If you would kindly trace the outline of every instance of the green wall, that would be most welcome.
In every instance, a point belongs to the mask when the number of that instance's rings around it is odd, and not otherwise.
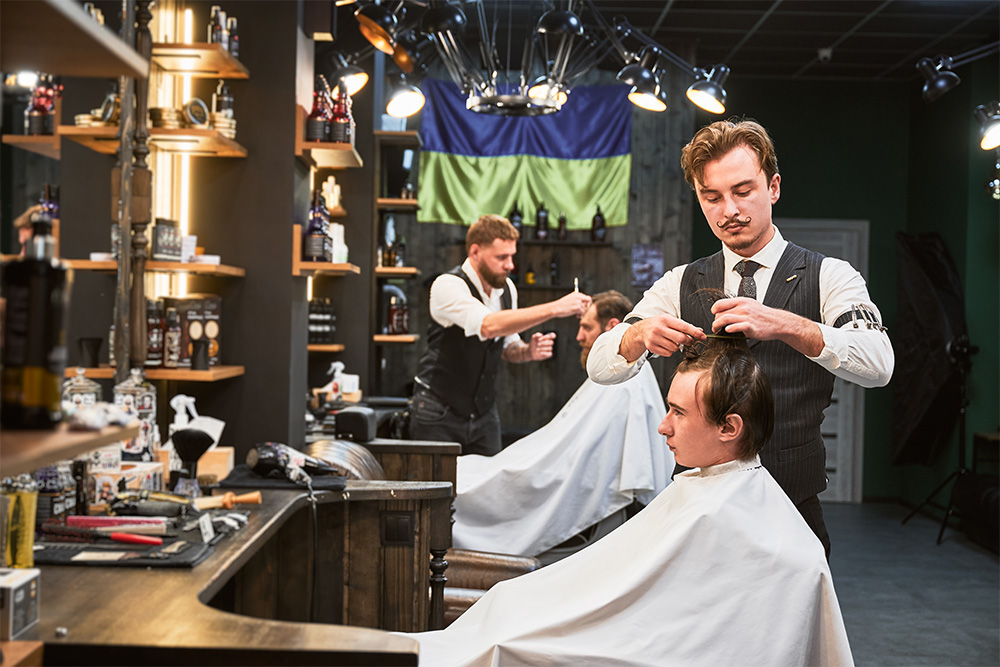
[[[898,231],[937,231],[945,238],[967,285],[983,286],[966,297],[972,341],[983,349],[973,362],[968,432],[997,429],[998,332],[997,205],[984,191],[994,156],[979,149],[971,109],[996,97],[997,63],[989,59],[987,65],[959,69],[964,83],[933,105],[923,105],[919,80],[902,83],[822,83],[740,79],[737,72],[727,86],[729,97],[727,115],[756,119],[769,129],[775,142],[782,179],[782,196],[775,208],[775,217],[862,219],[870,220],[869,291],[881,310],[890,333],[905,325],[896,320],[896,261],[895,236]],[[913,505],[921,501],[957,465],[954,447],[932,467],[891,465],[892,383],[887,388],[866,390],[864,498],[899,498]],[[693,257],[714,252],[719,246],[698,209],[694,214]],[[714,119],[705,114],[696,119],[698,128]]]

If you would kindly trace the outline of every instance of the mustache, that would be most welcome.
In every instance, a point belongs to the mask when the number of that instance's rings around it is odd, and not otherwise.
[[[745,220],[741,220],[737,217],[738,218],[720,220],[716,222],[717,227],[722,228],[726,226],[731,223],[738,223],[742,225],[746,225],[750,223],[752,219],[750,215]]]

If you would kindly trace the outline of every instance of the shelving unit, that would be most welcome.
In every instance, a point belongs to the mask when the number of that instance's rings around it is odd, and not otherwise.
[[[363,160],[353,144],[333,142],[305,142],[305,123],[308,113],[302,106],[298,104],[296,117],[295,154],[308,165],[320,168],[341,169],[363,167]]]
[[[403,267],[375,267],[375,275],[380,278],[411,278],[419,276],[419,270],[415,267],[401,266]]]
[[[59,134],[47,135],[28,135],[6,134],[2,136],[2,143],[42,155],[55,160],[59,160],[61,155],[60,151],[61,145]]]
[[[111,426],[98,431],[71,431],[65,423],[50,431],[40,430],[4,430],[3,435],[3,476],[10,476],[31,471],[54,462],[74,457],[100,447],[137,436],[139,431],[139,423],[126,426]]]
[[[187,273],[205,276],[226,277],[244,277],[246,273],[245,269],[238,267],[221,264],[216,265],[210,264],[173,262],[163,261],[148,261],[145,270],[154,272]],[[117,262],[112,260],[104,261],[80,260],[64,260],[69,267],[75,270],[85,270],[99,272],[117,272]]]
[[[417,342],[421,337],[417,334],[375,334],[373,337],[373,342],[377,344],[409,344]]]
[[[8,72],[24,70],[47,72],[64,76],[115,78],[122,75],[144,79],[148,77],[151,64],[109,29],[100,25],[78,4],[61,0],[36,0],[32,2],[0,2],[0,61]]]
[[[292,276],[311,276],[320,275],[341,276],[351,274],[360,274],[360,267],[349,263],[334,263],[302,261],[302,238],[301,225],[296,224],[292,225],[293,235],[292,258]]]
[[[379,210],[400,210],[415,211],[420,208],[416,199],[388,198],[380,198],[376,199],[376,205]]]
[[[189,368],[172,369],[168,368],[147,368],[143,371],[147,380],[161,380],[207,382],[214,382],[240,376],[245,373],[245,367],[240,365],[219,365],[211,367],[207,370],[193,370]],[[113,379],[115,371],[114,367],[102,365],[97,368],[85,368],[85,376],[94,379]],[[65,377],[76,377],[76,367],[67,367],[64,373]]]
[[[337,353],[342,352],[347,348],[342,344],[309,344],[307,348],[309,352],[322,353]]]
[[[221,44],[213,43],[180,44],[172,43],[159,43],[152,46],[152,62],[167,74],[174,75],[186,75],[196,78],[229,79],[249,79],[249,73],[246,67],[229,53]]]
[[[212,157],[245,158],[248,154],[246,149],[236,141],[223,137],[218,130],[189,128],[161,128],[151,127],[149,140],[150,144],[161,150],[195,156]],[[114,155],[118,146],[118,126],[84,127],[72,125],[60,125],[57,129],[57,135],[72,140],[98,153]]]

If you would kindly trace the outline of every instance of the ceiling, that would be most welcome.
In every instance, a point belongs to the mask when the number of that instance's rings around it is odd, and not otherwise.
[[[707,68],[719,62],[729,66],[733,76],[750,77],[862,80],[909,80],[919,76],[914,64],[921,58],[945,54],[953,57],[1000,39],[1000,3],[996,0],[595,0],[595,4],[607,18],[623,14],[634,26],[673,51],[688,43],[696,47],[695,64]],[[830,49],[829,58],[820,57],[819,49]]]

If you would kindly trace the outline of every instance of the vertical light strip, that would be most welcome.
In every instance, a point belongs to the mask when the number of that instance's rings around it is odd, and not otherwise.
[[[313,276],[307,276],[307,302],[311,302],[313,298]]]
[[[190,222],[189,216],[190,196],[190,156],[184,153],[180,158],[179,190],[180,194],[178,221],[182,236],[188,235]],[[183,43],[190,45],[193,41],[193,11],[185,8],[184,15]],[[191,97],[192,84],[190,75],[181,75],[181,105],[187,102]],[[187,274],[180,274],[178,282],[178,291],[177,296],[185,296],[187,292]]]

